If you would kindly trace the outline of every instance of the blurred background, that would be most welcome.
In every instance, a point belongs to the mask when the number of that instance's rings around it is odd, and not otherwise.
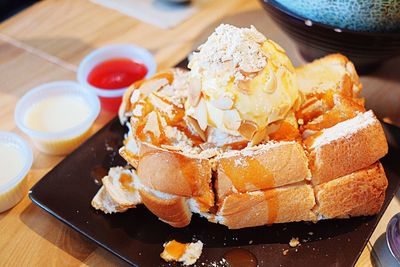
[[[38,2],[38,0],[0,0],[0,22],[1,22],[19,12],[28,7],[36,2]]]

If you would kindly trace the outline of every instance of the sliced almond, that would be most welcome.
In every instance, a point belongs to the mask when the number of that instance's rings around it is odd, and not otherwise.
[[[203,141],[206,141],[206,136],[205,132],[201,129],[197,121],[197,120],[194,119],[190,117],[186,117],[187,122],[190,127],[198,134]]]
[[[195,107],[198,105],[201,95],[201,82],[200,78],[196,77],[192,77],[189,83],[189,88],[188,100],[190,105],[194,107]]]
[[[276,90],[277,86],[277,79],[275,74],[270,64],[268,66],[269,72],[269,76],[264,88],[265,92],[269,93],[273,93]]]
[[[160,130],[158,120],[158,116],[156,112],[154,111],[153,111],[148,114],[146,124],[143,130],[143,132],[152,132],[156,137],[160,137]]]
[[[134,104],[140,99],[140,95],[141,91],[137,89],[134,89],[130,98],[130,102],[133,104]]]
[[[261,142],[268,141],[269,139],[269,135],[279,130],[280,126],[280,123],[273,123],[256,132],[253,137],[250,144],[252,145],[250,146],[255,146],[261,143]]]
[[[241,119],[240,115],[237,110],[225,110],[223,114],[223,122],[226,129],[235,131],[238,130],[241,124]]]
[[[267,129],[266,127],[256,132],[255,133],[252,138],[251,143],[250,141],[250,146],[255,146],[259,144],[264,141],[268,140]]]
[[[167,102],[160,97],[153,93],[148,96],[149,99],[151,104],[157,109],[161,112],[162,112],[168,115],[169,119],[173,117],[173,111],[175,108],[173,105]]]
[[[199,103],[198,104],[195,108],[194,113],[194,118],[196,119],[201,130],[205,131],[207,127],[208,124],[207,113],[206,105],[204,99],[200,99]]]
[[[252,140],[253,137],[258,128],[257,124],[253,122],[245,120],[243,120],[238,130],[238,131],[247,141]]]
[[[199,145],[202,150],[207,150],[216,148],[216,145],[214,143],[206,142],[204,143],[203,143]]]
[[[222,110],[230,110],[233,106],[233,100],[231,98],[227,97],[221,97],[219,98],[211,101],[211,104],[215,107]]]
[[[147,96],[147,95],[160,89],[164,86],[170,83],[169,82],[166,78],[161,78],[159,79],[152,79],[147,81],[142,84],[140,88],[139,87],[140,92]]]
[[[162,148],[172,151],[182,151],[182,148],[178,146],[173,146],[169,145],[161,144],[161,148]]]
[[[211,149],[206,149],[201,152],[200,153],[199,155],[200,157],[209,159],[214,157],[218,155],[219,155],[220,151],[216,148],[209,148]]]
[[[137,104],[139,105],[135,105],[135,107],[132,112],[132,115],[138,117],[142,117],[143,113],[143,109],[144,107],[145,106],[141,105]]]

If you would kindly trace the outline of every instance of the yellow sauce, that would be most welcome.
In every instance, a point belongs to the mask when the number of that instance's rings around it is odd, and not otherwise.
[[[0,143],[0,204],[0,212],[7,210],[12,207],[20,201],[26,192],[27,184],[26,177],[23,177],[20,181],[15,184],[11,186],[6,186],[7,183],[18,176],[18,175],[22,170],[26,161],[26,157],[19,149],[14,146],[10,144]],[[4,185],[4,189],[1,188]]]
[[[43,152],[55,155],[64,155],[69,153],[72,151],[90,136],[91,128],[86,129],[82,129],[82,132],[72,136],[63,137],[63,131],[67,131],[82,124],[87,119],[90,114],[90,108],[82,97],[74,95],[60,95],[46,98],[33,105],[26,113],[24,118],[24,122],[27,127],[33,130],[45,133],[51,133],[55,134],[60,133],[60,137],[58,138],[45,139],[33,138],[35,145]]]
[[[16,177],[23,168],[26,158],[19,149],[14,146],[10,144],[0,143],[0,186],[2,186],[12,179]]]
[[[25,125],[35,131],[55,133],[70,129],[84,122],[90,114],[90,110],[82,97],[71,95],[61,95],[59,96],[54,96],[46,98],[33,105],[27,112],[24,119]]]

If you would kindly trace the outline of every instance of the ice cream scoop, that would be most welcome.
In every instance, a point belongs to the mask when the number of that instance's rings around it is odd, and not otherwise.
[[[257,132],[263,130],[272,123],[285,118],[297,104],[299,97],[299,92],[293,66],[283,49],[276,43],[268,39],[253,27],[247,28],[239,28],[229,25],[222,24],[215,31],[191,58],[189,65],[190,70],[189,96],[186,102],[186,113],[196,119],[203,130],[209,125],[235,135],[241,134],[249,140]]]

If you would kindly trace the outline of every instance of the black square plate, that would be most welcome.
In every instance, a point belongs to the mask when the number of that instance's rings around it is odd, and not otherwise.
[[[66,224],[132,265],[139,266],[162,266],[167,264],[160,259],[159,255],[163,249],[163,243],[172,239],[184,242],[200,239],[205,245],[201,256],[197,263],[198,266],[207,266],[213,263],[219,263],[225,253],[237,248],[243,248],[242,252],[250,252],[255,256],[260,266],[352,266],[356,262],[383,213],[399,187],[398,178],[400,171],[400,151],[392,146],[387,156],[382,160],[389,182],[384,206],[379,214],[375,216],[338,220],[328,220],[315,223],[290,223],[236,230],[229,230],[224,226],[210,223],[196,215],[193,216],[191,224],[181,229],[174,228],[160,221],[142,206],[120,214],[107,215],[92,208],[90,204],[93,197],[100,187],[101,178],[107,171],[109,167],[126,164],[118,154],[118,149],[122,144],[122,139],[126,130],[115,118],[74,152],[67,157],[36,184],[31,190],[29,196],[33,202]],[[291,249],[288,244],[292,237],[298,237],[302,245]],[[391,126],[386,126],[389,134],[396,136],[398,129]]]

